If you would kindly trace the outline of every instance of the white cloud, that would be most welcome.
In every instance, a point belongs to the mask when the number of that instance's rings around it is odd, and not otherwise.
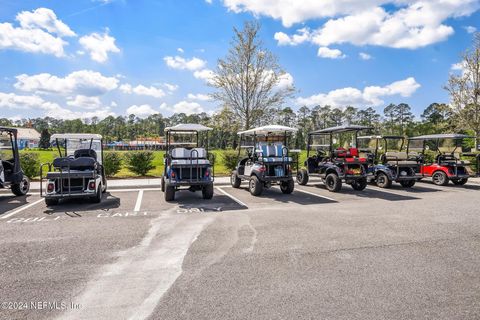
[[[98,117],[99,119],[103,119],[109,116],[113,116],[116,114],[111,111],[109,107],[103,107],[90,111],[84,112],[86,111],[77,111],[65,108],[63,108],[56,104],[51,105],[53,106],[46,108],[45,116],[47,116],[58,119],[85,119],[89,118]]]
[[[36,53],[51,54],[57,57],[65,57],[64,47],[68,43],[61,38],[75,36],[75,34],[68,26],[58,19],[52,10],[45,8],[39,8],[33,11],[22,11],[17,15],[16,20],[20,23],[20,27],[16,27],[9,23],[0,23],[0,49],[9,49],[18,50],[26,52]]]
[[[108,30],[102,34],[96,33],[92,33],[89,35],[84,36],[79,39],[80,44],[90,55],[91,59],[97,62],[103,63],[107,61],[109,52],[116,53],[120,52],[120,49],[116,46],[115,42],[115,38],[109,35]]]
[[[177,51],[180,53],[184,53],[184,49],[182,48],[177,48]]]
[[[350,43],[356,45],[373,45],[389,47],[414,49],[436,43],[444,40],[454,33],[453,27],[443,23],[451,18],[468,16],[480,8],[480,2],[476,0],[433,0],[429,1],[413,0],[375,0],[357,1],[347,0],[305,1],[243,0],[224,0],[225,4],[234,11],[251,11],[257,14],[262,14],[281,19],[286,26],[311,19],[330,18],[316,30],[311,31],[305,28],[297,30],[297,33],[291,36],[279,31],[274,36],[279,45],[296,45],[306,42],[310,42],[322,47],[326,47],[336,44]],[[388,12],[383,6],[389,6]]]
[[[208,101],[212,100],[212,99],[209,95],[203,94],[193,94],[189,93],[187,97],[187,98],[191,100]]]
[[[23,109],[40,108],[45,102],[41,97],[37,96],[32,96],[18,95],[14,93],[6,93],[0,92],[0,107],[4,108],[13,109]]]
[[[92,110],[97,109],[102,107],[101,101],[100,101],[99,97],[92,97],[80,95],[78,95],[73,98],[74,97],[70,97],[67,102],[67,105],[74,107],[83,108],[83,109]]]
[[[20,26],[25,29],[43,29],[50,33],[54,33],[61,37],[71,37],[77,35],[67,25],[57,18],[56,14],[50,9],[46,8],[39,8],[33,11],[22,11],[16,16],[16,20],[20,23]]]
[[[189,115],[204,112],[204,110],[201,106],[201,105],[196,102],[182,101],[180,102],[179,102],[173,106],[173,112],[176,113],[184,113],[187,115]]]
[[[206,3],[211,4],[212,4],[212,1],[214,0],[205,0]]]
[[[278,81],[278,82],[276,85],[276,89],[278,90],[283,89],[292,88],[294,84],[294,80],[292,75],[289,73],[284,73],[284,74],[279,76]]]
[[[133,105],[128,108],[127,107],[126,114],[128,115],[133,114],[140,118],[146,118],[151,115],[160,113],[156,110],[154,108],[147,104],[143,104],[145,105]]]
[[[185,70],[186,69],[191,71],[195,71],[201,69],[206,65],[206,61],[202,60],[198,58],[194,57],[191,59],[186,59],[182,57],[178,56],[173,57],[169,56],[165,56],[164,60],[167,66],[173,69]]]
[[[129,84],[123,84],[118,88],[123,92],[129,94],[135,94],[140,95],[149,96],[157,98],[161,98],[165,96],[165,92],[160,88],[152,87],[154,86],[147,87],[140,85],[133,87]]]
[[[101,95],[109,91],[116,89],[118,85],[118,79],[114,77],[106,77],[98,72],[87,70],[79,70],[71,73],[63,78],[52,75],[48,73],[44,73],[33,75],[21,74],[16,77],[17,81],[14,86],[20,90],[29,92],[62,94],[65,95],[78,94],[88,96],[96,96]]]
[[[359,53],[359,58],[362,60],[368,60],[372,59],[372,56],[366,53],[362,52]]]
[[[356,88],[349,87],[335,90],[326,93],[322,93],[304,98],[298,98],[296,102],[300,105],[314,106],[315,105],[329,105],[335,107],[354,106],[358,107],[371,106],[379,106],[384,104],[383,98],[398,95],[402,97],[409,97],[421,87],[412,76],[404,80],[394,82],[383,87],[377,86],[370,86],[363,89],[363,91]]]
[[[477,28],[473,26],[467,26],[465,27],[464,27],[467,32],[467,33],[472,34],[476,32],[477,30]]]
[[[456,71],[460,71],[464,69],[463,64],[464,63],[460,62],[458,63],[452,64],[451,66],[451,70]]]
[[[319,57],[333,59],[343,59],[347,56],[341,52],[339,49],[331,49],[327,47],[320,47],[318,50],[317,54]]]
[[[195,78],[203,80],[207,82],[207,83],[212,81],[212,80],[215,75],[215,74],[212,70],[208,69],[205,69],[197,71],[194,72],[194,76]]]
[[[179,87],[178,85],[166,83],[163,83],[163,84],[167,89],[168,91],[172,92],[176,91]]]

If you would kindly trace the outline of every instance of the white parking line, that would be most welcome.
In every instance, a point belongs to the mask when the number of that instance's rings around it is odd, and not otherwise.
[[[34,202],[23,206],[12,212],[8,214],[0,216],[0,219],[5,219],[10,217],[31,207],[43,201],[43,198],[41,198]]]
[[[214,187],[223,194],[230,198],[242,206],[248,208],[248,206],[240,200],[232,195],[228,193],[220,187],[216,186],[218,187]]]
[[[331,201],[337,202],[337,200],[335,200],[335,199],[324,196],[311,192],[296,188],[295,187],[294,191],[302,192],[303,193],[318,197]]]
[[[139,190],[135,206],[134,211],[135,212],[141,211],[140,210],[141,204],[143,197],[144,190]]]

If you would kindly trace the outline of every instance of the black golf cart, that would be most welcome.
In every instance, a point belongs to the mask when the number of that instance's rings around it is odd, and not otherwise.
[[[202,191],[202,195],[204,199],[212,199],[214,192],[213,186],[214,180],[214,155],[208,152],[208,131],[213,129],[199,124],[181,124],[165,129],[166,139],[165,137],[166,149],[164,164],[164,172],[161,182],[161,188],[164,193],[166,202],[175,200],[175,192],[185,187],[191,192]]]
[[[257,196],[261,194],[264,188],[268,188],[273,184],[279,184],[281,191],[285,194],[289,194],[293,192],[294,188],[294,181],[292,177],[292,167],[295,163],[289,154],[288,143],[288,134],[297,131],[297,129],[284,126],[274,125],[270,125],[239,132],[240,140],[238,155],[239,160],[236,168],[231,175],[231,185],[235,188],[239,188],[243,180],[249,181],[249,190],[252,195]],[[241,151],[246,150],[246,156],[241,158]]]
[[[357,148],[358,144],[357,138],[360,131],[365,130],[371,130],[371,127],[352,125],[347,125],[328,128],[312,132],[308,134],[307,149],[307,159],[305,162],[305,167],[297,171],[297,182],[301,185],[306,185],[309,180],[309,176],[315,176],[320,177],[329,191],[334,192],[340,191],[342,186],[342,182],[349,184],[356,190],[363,190],[367,186],[368,158],[361,157]],[[339,135],[340,140],[335,139],[333,135]],[[312,148],[315,148],[315,154],[311,156]],[[347,141],[353,139],[353,143]]]
[[[21,167],[17,138],[17,129],[4,127],[0,127],[0,188],[10,188],[13,194],[17,196],[22,196],[28,193],[30,186],[30,181],[24,174]]]
[[[78,198],[88,199],[95,203],[100,203],[102,198],[102,193],[106,192],[107,184],[103,162],[103,149],[102,136],[97,134],[55,134],[51,136],[51,140],[58,149],[59,155],[52,163],[45,163],[40,166],[40,195],[45,198],[46,206],[57,205],[61,199]],[[44,176],[44,168],[49,169]],[[47,185],[44,190],[44,183]]]
[[[409,188],[413,187],[423,176],[421,173],[421,157],[408,155],[404,148],[406,139],[402,136],[364,136],[358,137],[359,151],[367,153],[369,159],[368,182],[374,182],[379,188],[390,188],[393,182],[401,183],[402,187]]]

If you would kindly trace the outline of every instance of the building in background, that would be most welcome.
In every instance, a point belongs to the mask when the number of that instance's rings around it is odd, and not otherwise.
[[[36,130],[32,128],[16,128],[18,131],[18,144],[19,150],[21,150],[27,148],[38,148],[39,143],[41,134]]]

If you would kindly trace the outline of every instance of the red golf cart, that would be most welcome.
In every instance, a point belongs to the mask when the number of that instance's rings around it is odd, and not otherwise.
[[[431,177],[434,184],[443,186],[448,185],[450,180],[456,185],[465,185],[470,177],[479,176],[480,154],[462,152],[462,146],[465,139],[470,139],[475,138],[470,136],[462,134],[436,134],[434,135],[426,135],[409,138],[407,152],[411,154],[419,151],[423,162],[421,168],[421,173],[427,177]],[[436,152],[435,159],[432,161],[426,161],[426,150]],[[464,158],[475,159],[476,165],[476,173],[471,168],[471,161]]]

